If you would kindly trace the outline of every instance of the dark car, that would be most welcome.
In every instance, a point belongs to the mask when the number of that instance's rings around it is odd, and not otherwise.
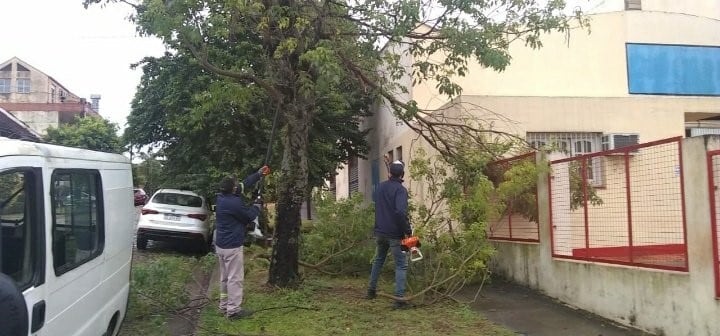
[[[148,196],[143,189],[139,188],[135,188],[137,189],[134,189],[134,205],[137,206],[145,205],[147,202],[149,197]]]

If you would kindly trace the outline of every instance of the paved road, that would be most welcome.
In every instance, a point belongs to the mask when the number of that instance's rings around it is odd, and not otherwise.
[[[536,336],[648,336],[649,334],[619,326],[610,321],[601,318],[584,311],[572,309],[548,297],[521,286],[499,281],[485,287],[476,302],[472,305],[473,309],[483,313],[487,318],[495,323],[505,326],[521,335]],[[471,287],[462,293],[464,297],[471,297],[476,293]]]

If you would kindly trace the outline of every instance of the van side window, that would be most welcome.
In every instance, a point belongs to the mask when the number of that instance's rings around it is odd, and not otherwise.
[[[1,272],[12,277],[22,290],[29,288],[38,271],[38,262],[39,254],[37,250],[42,243],[42,236],[38,234],[39,221],[36,201],[38,196],[35,191],[35,174],[30,170],[17,169],[0,173],[0,255]]]
[[[99,172],[95,170],[54,170],[51,182],[53,233],[53,263],[56,274],[59,275],[71,270],[101,254],[104,243],[104,225],[101,178]]]

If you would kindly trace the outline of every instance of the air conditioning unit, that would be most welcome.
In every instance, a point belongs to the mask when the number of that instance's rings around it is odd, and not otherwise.
[[[628,10],[642,10],[642,1],[640,0],[625,0],[625,9]]]
[[[639,141],[639,134],[604,134],[601,139],[601,147],[603,151],[608,151],[630,146],[637,145]],[[637,153],[638,149],[634,149],[629,152],[632,153]],[[613,153],[616,154],[623,154],[621,153]]]

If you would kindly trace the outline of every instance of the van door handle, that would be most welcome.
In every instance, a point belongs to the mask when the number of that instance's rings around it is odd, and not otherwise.
[[[32,320],[31,328],[31,332],[34,333],[41,329],[44,324],[46,305],[44,300],[36,303],[33,307],[32,315],[31,322]]]

